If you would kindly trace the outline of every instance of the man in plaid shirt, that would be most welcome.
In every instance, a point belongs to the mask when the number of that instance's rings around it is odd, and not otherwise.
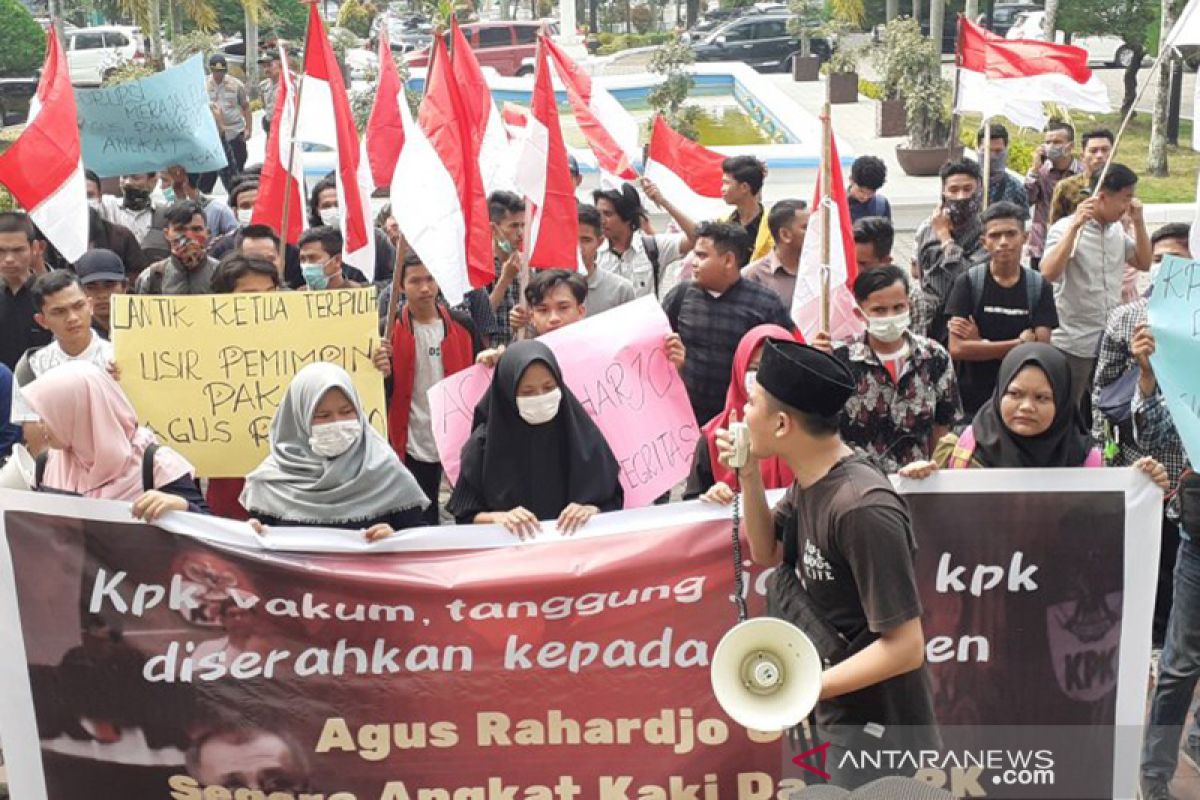
[[[1141,298],[1136,301],[1118,306],[1110,314],[1101,341],[1092,393],[1093,435],[1096,442],[1103,444],[1111,465],[1125,467],[1145,456],[1152,456],[1166,467],[1174,490],[1188,462],[1178,435],[1163,435],[1161,431],[1164,416],[1167,428],[1174,433],[1152,375],[1142,375],[1145,392],[1135,391],[1132,418],[1128,423],[1113,424],[1100,409],[1101,394],[1139,363],[1134,354],[1134,341],[1147,324],[1147,298]],[[1163,520],[1159,575],[1152,633],[1153,646],[1162,647],[1171,606],[1172,577],[1179,540],[1177,523],[1169,506]],[[1187,246],[1188,226],[1170,225],[1159,229],[1151,236],[1154,265],[1159,264],[1166,255],[1190,256]],[[1143,421],[1148,418],[1156,424],[1148,428]]]
[[[734,223],[705,221],[696,230],[694,280],[681,283],[671,290],[663,301],[672,328],[680,336],[688,354],[683,366],[682,375],[697,421],[702,425],[722,411],[730,381],[734,353],[743,336],[751,329],[762,324],[775,324],[795,330],[788,309],[774,290],[742,278],[741,271],[749,259],[752,244],[745,228]]]

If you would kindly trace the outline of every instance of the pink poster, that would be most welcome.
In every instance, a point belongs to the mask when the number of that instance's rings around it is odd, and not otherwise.
[[[645,297],[540,337],[558,358],[567,385],[595,420],[619,463],[626,508],[645,506],[686,477],[690,469],[699,432],[681,376],[666,356],[665,339],[670,332],[667,317],[653,297]],[[492,370],[478,365],[437,383],[429,392],[435,440],[441,461],[451,482],[458,480],[461,450],[471,431],[474,408],[490,384]]]

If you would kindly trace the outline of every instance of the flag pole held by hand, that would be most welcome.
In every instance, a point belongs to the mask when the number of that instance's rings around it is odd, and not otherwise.
[[[832,134],[830,103],[826,102],[821,116],[822,128],[822,144],[820,208],[821,243],[820,296],[820,330],[828,332],[830,327],[830,270],[831,196],[832,165],[830,161],[832,154],[831,140]]]
[[[405,236],[401,234],[397,243],[392,282],[389,296],[384,333],[384,337],[391,343],[393,338],[399,299],[401,292],[401,277],[403,265],[407,254],[407,242]]]

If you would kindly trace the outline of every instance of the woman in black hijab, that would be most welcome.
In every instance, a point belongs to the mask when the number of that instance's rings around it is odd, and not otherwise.
[[[550,348],[537,341],[521,341],[509,347],[499,361],[491,386],[475,410],[475,428],[463,449],[461,472],[447,507],[460,524],[500,524],[523,539],[535,535],[540,520],[556,519],[559,530],[571,534],[597,512],[618,510],[624,505],[617,462],[598,428],[562,380],[561,370]]]
[[[1002,361],[993,395],[977,412],[970,426],[959,435],[944,437],[935,450],[933,461],[919,461],[901,468],[900,476],[912,478],[925,478],[940,466],[950,468],[1038,468],[1103,466],[1102,454],[1095,446],[1077,406],[1071,404],[1071,373],[1065,356],[1053,346],[1043,343],[1025,343],[1011,350]],[[1146,457],[1133,464],[1162,486],[1166,480],[1166,470],[1154,459]]]

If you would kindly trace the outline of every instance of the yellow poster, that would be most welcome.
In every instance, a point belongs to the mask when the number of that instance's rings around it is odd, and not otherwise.
[[[201,477],[243,477],[267,455],[270,423],[294,374],[310,363],[330,361],[351,374],[371,424],[386,434],[383,378],[371,361],[379,345],[378,318],[374,289],[365,289],[192,296],[153,296],[113,295],[111,328],[121,385],[137,410],[141,423],[155,430],[162,443],[175,449],[195,465]]]

